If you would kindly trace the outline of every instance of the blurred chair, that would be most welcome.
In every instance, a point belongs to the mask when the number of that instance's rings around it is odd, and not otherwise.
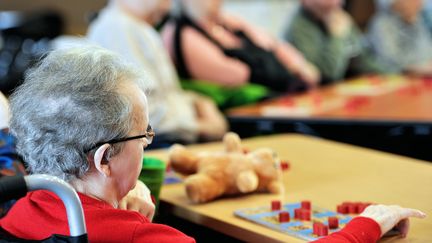
[[[50,40],[63,32],[63,21],[61,16],[54,11],[36,12],[31,14],[27,14],[20,12],[5,11],[0,13],[0,91],[7,95],[11,93],[22,81],[25,70],[30,66],[47,51],[50,49]]]

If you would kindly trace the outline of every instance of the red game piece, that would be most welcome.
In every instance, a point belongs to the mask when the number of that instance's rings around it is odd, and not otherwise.
[[[312,97],[313,103],[315,106],[320,106],[322,103],[322,96],[318,94],[314,94]]]
[[[298,208],[294,209],[294,217],[295,219],[299,219],[300,221],[301,218],[300,213],[302,209],[301,208]]]
[[[404,95],[411,95],[415,96],[419,94],[421,92],[420,88],[422,87],[414,86],[407,86],[409,87],[405,87],[399,90],[398,93]]]
[[[271,209],[272,211],[276,211],[281,209],[281,201],[277,200],[273,200],[275,201],[271,201]]]
[[[365,96],[356,96],[348,99],[345,104],[345,108],[350,111],[355,110],[368,103],[369,102],[369,98]]]
[[[319,227],[318,237],[319,236],[327,236],[328,234],[328,226],[324,224],[321,224],[323,225]]]
[[[288,107],[292,107],[295,106],[295,100],[291,97],[285,97],[281,99],[280,100],[279,102],[283,105]]]
[[[279,215],[279,222],[281,223],[288,222],[290,221],[290,217],[289,212],[283,211],[285,212],[280,212]]]
[[[356,214],[358,213],[357,206],[355,203],[352,203],[348,205],[348,213],[351,214]]]
[[[284,171],[289,169],[290,167],[290,165],[288,161],[281,161],[280,164],[281,169]]]
[[[310,210],[311,208],[311,202],[306,200],[301,202],[301,207],[302,209],[306,209]]]
[[[339,219],[336,217],[329,217],[328,220],[328,225],[330,229],[334,229],[338,228],[339,224]]]
[[[311,219],[311,211],[306,209],[301,209],[300,212],[300,219],[306,221],[310,221]]]
[[[432,78],[424,78],[423,81],[423,86],[426,88],[431,89],[432,87]]]
[[[373,77],[369,77],[369,80],[372,85],[380,85],[382,82],[381,78],[378,76],[371,76]]]
[[[320,228],[322,224],[321,222],[314,222],[313,225],[313,233],[314,235],[318,235],[320,231]]]
[[[367,206],[368,208],[368,204],[364,203],[360,203],[358,206],[357,210],[359,214],[363,212],[364,211]]]
[[[345,205],[341,204],[343,205],[338,205],[337,208],[337,212],[343,214],[347,214],[348,212],[348,207],[349,206]]]
[[[318,236],[327,236],[328,234],[328,226],[320,222],[315,222],[313,225],[313,234],[314,234]]]

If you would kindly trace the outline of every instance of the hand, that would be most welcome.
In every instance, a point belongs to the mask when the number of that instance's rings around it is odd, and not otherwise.
[[[334,9],[330,14],[324,18],[324,22],[331,34],[336,37],[343,37],[347,35],[353,24],[353,22],[351,18],[348,13],[347,13],[342,9]]]
[[[227,131],[228,127],[226,120],[222,114],[218,109],[212,100],[198,95],[195,99],[195,104],[200,136],[205,140],[220,140]]]
[[[422,218],[426,217],[426,214],[420,211],[415,209],[405,208],[395,205],[388,206],[384,205],[373,205],[366,208],[360,216],[371,218],[379,224],[381,229],[381,236],[387,232],[395,227],[401,233],[404,238],[408,232],[409,228],[409,217],[413,217]]]
[[[308,62],[305,62],[302,68],[301,67],[297,75],[303,80],[305,81],[309,88],[315,88],[319,85],[320,79],[320,73],[318,69],[312,64]]]
[[[320,80],[320,73],[318,69],[311,63],[307,61],[303,55],[296,49],[288,43],[284,42],[279,42],[274,51],[280,61],[284,64],[287,69],[302,80],[305,81],[309,88],[313,88],[317,86]]]
[[[151,221],[152,221],[155,211],[155,206],[152,200],[150,195],[150,191],[144,183],[138,180],[135,188],[130,191],[119,203],[119,208],[125,210],[136,211],[142,214]]]

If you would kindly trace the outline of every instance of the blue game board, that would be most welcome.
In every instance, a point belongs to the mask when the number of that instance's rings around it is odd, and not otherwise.
[[[307,241],[312,241],[318,239],[319,237],[312,234],[313,230],[313,222],[321,222],[328,225],[327,221],[328,217],[337,217],[339,220],[339,228],[329,230],[329,234],[338,231],[346,225],[352,218],[349,216],[315,206],[312,206],[311,215],[311,221],[303,221],[294,219],[294,209],[302,207],[300,203],[290,203],[283,205],[281,210],[271,211],[270,206],[265,206],[253,208],[248,208],[236,210],[234,214],[239,217],[273,229]],[[280,211],[288,211],[291,217],[290,222],[284,223],[280,223],[278,219]]]

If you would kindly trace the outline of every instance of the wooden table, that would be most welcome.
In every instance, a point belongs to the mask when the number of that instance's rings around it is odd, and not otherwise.
[[[302,94],[284,96],[253,105],[235,108],[227,111],[227,116],[230,122],[232,130],[237,132],[243,137],[266,133],[277,133],[296,132],[313,134],[330,139],[411,156],[428,160],[432,160],[432,156],[424,153],[427,148],[421,146],[429,141],[432,134],[432,80],[409,78],[398,76],[374,77],[356,79]],[[407,149],[411,144],[417,146],[417,150]]]
[[[335,209],[336,205],[344,201],[367,201],[386,204],[396,204],[423,210],[429,217],[423,220],[415,219],[411,220],[411,231],[406,239],[401,239],[394,237],[381,240],[381,242],[432,242],[432,186],[432,164],[422,161],[311,137],[299,135],[275,135],[244,140],[244,145],[250,149],[261,147],[272,147],[282,159],[290,161],[291,168],[288,172],[284,172],[283,177],[286,193],[284,197],[284,202],[296,202],[307,199],[311,200],[313,204],[330,209]],[[279,195],[263,194],[253,194],[235,198],[220,199],[206,204],[198,205],[191,204],[186,196],[183,184],[163,185],[160,197],[161,203],[168,205],[169,212],[179,217],[245,241],[260,242],[304,242],[290,236],[235,217],[232,212],[236,209],[268,205],[271,200],[278,199]],[[195,151],[209,150],[209,151],[222,149],[220,142],[189,147]],[[167,150],[149,151],[145,156],[152,156],[167,160]]]
[[[398,76],[390,76],[388,77],[381,77],[361,78],[341,83],[335,85],[312,91],[299,95],[288,95],[258,104],[231,109],[226,113],[231,117],[259,117],[290,118],[297,119],[301,118],[337,120],[364,121],[411,122],[419,123],[423,122],[432,123],[432,80],[423,80]],[[295,108],[303,106],[306,110],[297,109]],[[275,108],[273,113],[271,108]]]

